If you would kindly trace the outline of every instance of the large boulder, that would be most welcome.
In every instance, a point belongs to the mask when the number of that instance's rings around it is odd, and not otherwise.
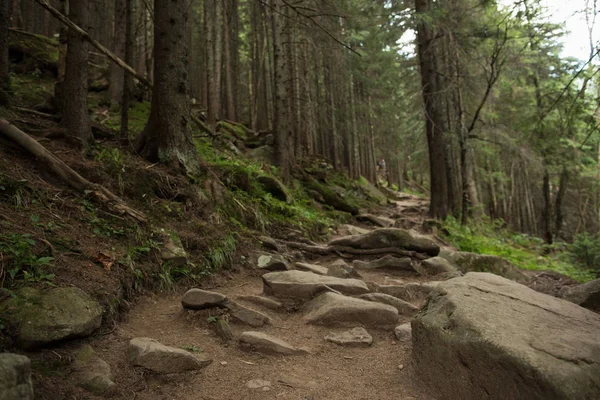
[[[182,349],[166,346],[154,339],[148,338],[135,338],[130,341],[129,348],[129,354],[130,362],[135,366],[140,366],[157,373],[180,373],[182,372],[201,369],[211,364],[212,360],[202,353],[198,356]]]
[[[361,235],[348,236],[333,240],[329,244],[335,246],[340,246],[349,247],[357,249],[370,249],[395,248],[425,253],[432,256],[437,256],[440,250],[439,246],[429,239],[422,237],[413,236],[406,230],[395,228],[384,228],[374,230],[368,233]]]
[[[0,399],[7,400],[34,400],[34,395],[31,377],[31,362],[27,357],[20,355],[8,353],[2,353],[0,356]]]
[[[183,295],[182,300],[182,304],[183,308],[194,310],[198,310],[207,309],[218,307],[222,307],[225,302],[227,301],[227,297],[219,293],[194,288],[189,290]]]
[[[387,204],[388,200],[386,195],[374,185],[366,179],[360,179],[359,184],[362,189],[367,196],[373,200],[377,201],[379,204],[383,205]]]
[[[53,288],[44,291],[32,288],[25,288],[19,291],[18,296],[9,300],[2,305],[1,310],[2,318],[15,329],[17,342],[20,347],[28,349],[39,347],[67,339],[88,336],[101,325],[103,311],[101,306],[86,293],[80,289],[75,287]]]
[[[431,294],[427,304],[412,322],[413,354],[418,373],[440,398],[473,400],[488,399],[553,399],[564,400],[583,399],[600,399],[600,316],[569,302],[540,293],[507,279],[489,273],[470,273],[462,277],[441,283]]]
[[[444,258],[457,267],[462,273],[475,272],[487,272],[495,274],[520,283],[527,284],[531,278],[523,271],[518,268],[509,261],[501,257],[490,255],[478,254],[467,252],[450,251],[445,250],[440,253],[440,257]]]
[[[355,279],[345,279],[328,276],[322,276],[309,272],[295,271],[274,272],[263,275],[263,284],[265,293],[280,297],[284,297],[304,299],[310,299],[317,293],[323,290],[324,286],[349,295],[358,295],[368,293],[369,290],[365,282]]]
[[[359,325],[371,327],[382,326],[393,326],[398,320],[398,310],[390,305],[354,298],[334,293],[328,292],[320,295],[307,304],[308,315],[304,318],[307,323],[324,325],[343,326],[354,326]]]
[[[600,312],[600,278],[583,284],[574,286],[567,286],[562,288],[559,293],[559,297],[572,302],[581,306],[587,308],[596,312]]]

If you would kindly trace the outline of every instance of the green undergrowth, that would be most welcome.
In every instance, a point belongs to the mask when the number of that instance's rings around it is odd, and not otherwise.
[[[503,227],[503,220],[492,221],[488,219],[478,222],[471,221],[467,226],[460,225],[460,221],[450,217],[446,220],[444,227],[449,233],[447,237],[453,245],[462,251],[500,256],[510,261],[520,268],[530,270],[551,270],[569,276],[581,282],[589,281],[595,279],[595,273],[591,270],[574,263],[568,245],[561,243],[548,247],[542,239],[524,234],[518,234],[510,231]]]
[[[15,104],[31,108],[37,105],[44,103],[53,92],[54,90],[54,82],[53,78],[40,73],[41,72],[37,71],[29,74],[11,74],[11,87],[14,99],[13,100]]]

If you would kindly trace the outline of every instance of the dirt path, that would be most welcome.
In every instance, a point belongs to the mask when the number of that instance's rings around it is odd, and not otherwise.
[[[397,342],[391,330],[367,329],[373,337],[373,345],[365,348],[342,347],[324,340],[324,336],[331,332],[342,332],[347,330],[305,324],[302,320],[303,314],[301,310],[270,311],[240,300],[241,303],[267,314],[275,320],[274,325],[262,328],[254,328],[231,322],[236,337],[244,331],[256,330],[270,334],[297,346],[309,349],[309,354],[289,357],[266,356],[241,349],[235,340],[226,343],[217,337],[208,320],[211,314],[210,310],[196,312],[183,310],[181,306],[181,294],[141,298],[130,311],[128,320],[119,324],[113,333],[90,343],[101,357],[111,365],[120,392],[113,398],[124,399],[212,399],[299,399],[350,400],[373,399],[432,399],[425,394],[410,365],[411,345]],[[129,340],[134,337],[150,337],[170,346],[200,349],[215,360],[209,367],[197,372],[165,376],[150,374],[128,364],[127,352]],[[214,290],[234,300],[241,295],[262,294],[262,282],[258,271],[245,271]],[[388,216],[404,215],[415,221],[423,218],[420,209],[426,206],[426,200],[410,196],[383,211]],[[422,277],[385,271],[361,273],[363,280],[377,284],[422,281]],[[270,382],[268,389],[250,389],[246,383],[258,379]],[[309,262],[325,265],[334,259],[320,258]],[[399,324],[408,321],[409,317],[401,317]]]

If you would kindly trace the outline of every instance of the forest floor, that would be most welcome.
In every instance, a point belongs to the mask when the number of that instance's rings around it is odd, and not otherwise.
[[[296,347],[309,349],[309,354],[290,356],[268,356],[244,350],[235,341],[225,342],[216,335],[209,319],[211,311],[185,311],[181,305],[181,292],[143,296],[133,305],[124,321],[116,324],[110,333],[88,341],[100,356],[111,365],[119,391],[116,399],[291,399],[326,399],[330,400],[363,399],[430,399],[411,368],[411,343],[399,343],[391,330],[368,329],[374,340],[370,347],[343,347],[323,340],[328,333],[348,330],[309,325],[304,322],[302,308],[288,308],[277,312],[246,303],[249,307],[269,315],[275,322],[262,328],[254,328],[231,322],[236,339],[244,331],[261,331],[282,339]],[[171,375],[156,375],[131,367],[127,354],[129,341],[135,337],[150,337],[170,346],[201,351],[213,359],[213,363],[202,371]],[[236,274],[214,280],[209,288],[243,304],[244,300],[236,300],[237,296],[260,295],[263,289],[259,270],[243,270]],[[413,212],[408,218],[413,221],[425,218],[414,211],[424,209],[428,201],[414,196],[404,196],[402,200],[381,209],[381,216],[402,215],[402,210],[409,209]],[[359,272],[367,283],[388,284],[424,281],[422,277],[386,271]],[[36,392],[39,399],[54,399],[57,387],[70,384],[67,376],[57,375],[43,381],[44,390]],[[70,350],[68,345],[60,349],[44,351],[37,357],[48,360]],[[308,262],[326,265],[337,258],[318,257]],[[249,382],[259,379],[267,386],[251,389]],[[401,317],[399,324],[410,321],[410,317]],[[419,308],[424,300],[415,300],[414,304]],[[89,394],[82,392],[82,398],[88,398]]]

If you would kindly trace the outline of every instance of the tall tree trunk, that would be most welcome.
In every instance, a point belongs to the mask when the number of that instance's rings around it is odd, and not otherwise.
[[[65,77],[62,86],[62,121],[67,130],[67,135],[85,150],[92,143],[92,138],[87,99],[88,91],[88,64],[89,46],[87,41],[74,29],[69,29],[66,62]],[[88,30],[88,0],[70,0],[69,19],[83,29]]]
[[[132,88],[132,76],[123,69],[123,90],[121,104],[121,125],[120,133],[122,141],[128,141],[129,137],[129,113],[130,95]],[[132,10],[132,4],[133,0],[125,0],[125,62],[130,66],[133,61],[133,43]]]
[[[191,138],[191,132],[189,128],[189,118],[190,114],[188,98],[189,87],[188,76],[188,51],[185,38],[187,30],[190,7],[190,0],[155,0],[154,5],[155,16],[154,31],[155,44],[154,49],[154,82],[150,115],[145,130],[138,138],[135,146],[138,153],[143,157],[151,162],[160,162],[182,168],[188,173],[197,173],[199,169],[198,155]]]
[[[233,14],[231,0],[224,0],[223,25],[223,63],[226,101],[225,106],[225,118],[234,121],[236,120],[235,106],[234,89],[233,58],[231,50],[231,44],[232,18]]]
[[[112,50],[118,57],[123,58],[125,54],[126,30],[126,14],[127,2],[130,0],[115,0],[114,26],[112,44]],[[110,66],[110,71],[109,84],[111,104],[115,105],[119,105],[122,101],[124,85],[124,78],[123,69],[113,63]]]
[[[430,203],[430,216],[434,218],[445,219],[448,211],[447,203],[448,191],[446,175],[444,132],[442,113],[437,98],[440,92],[438,85],[436,59],[433,43],[434,35],[428,20],[431,19],[432,0],[415,0],[416,14],[418,18],[417,31],[417,46],[422,84],[422,91],[425,107],[426,131],[429,153],[431,202]]]
[[[7,0],[2,0],[0,3],[0,105],[7,105],[9,102],[10,87],[9,60],[9,51],[8,47],[10,14],[10,2]]]

